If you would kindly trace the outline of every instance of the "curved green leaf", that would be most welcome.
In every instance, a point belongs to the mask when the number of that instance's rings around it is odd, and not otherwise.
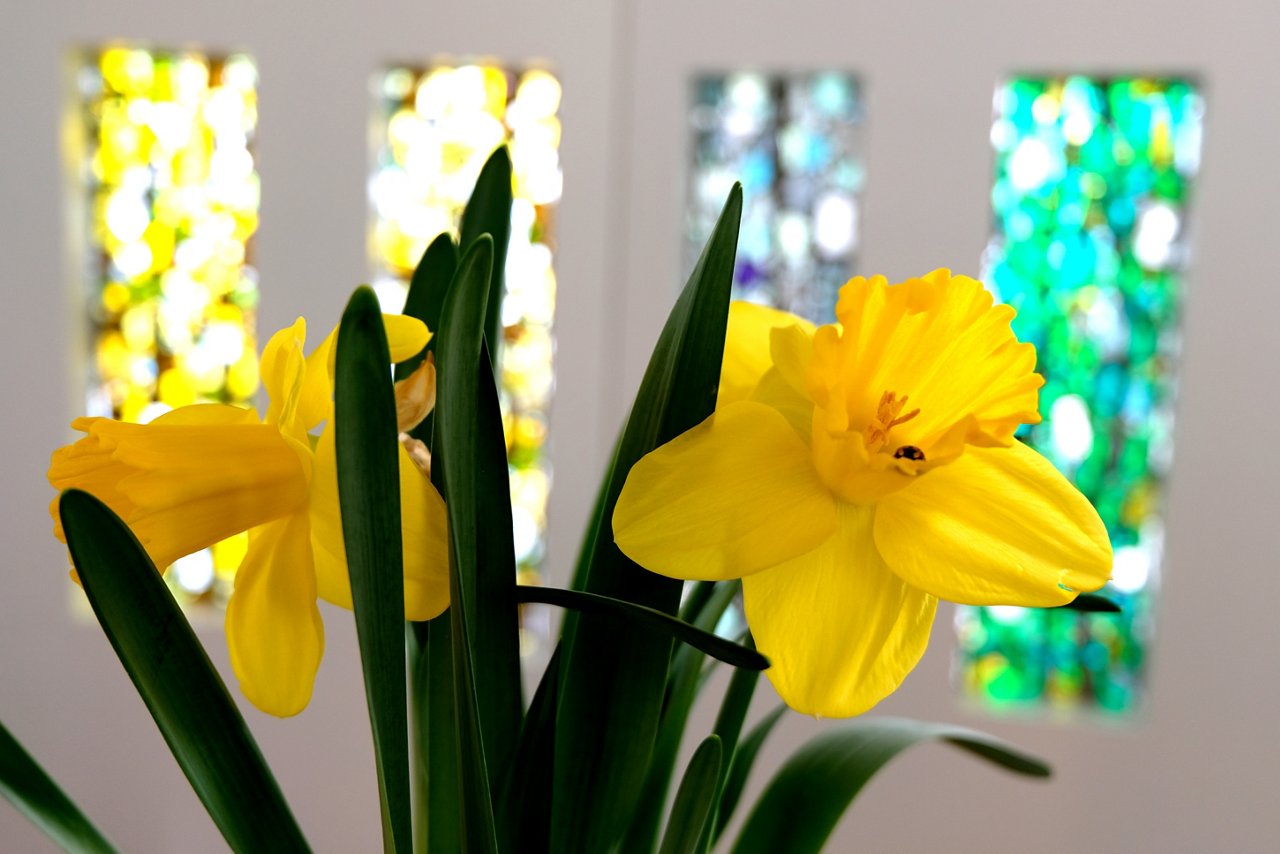
[[[786,705],[780,705],[756,724],[738,745],[731,758],[723,786],[714,824],[712,843],[719,840],[735,811],[754,763],[764,742],[787,710]]]
[[[491,367],[496,367],[501,329],[501,305],[505,292],[504,281],[507,251],[510,239],[513,181],[510,155],[506,146],[502,144],[491,154],[482,169],[462,216],[460,226],[460,246],[465,254],[481,236],[488,233],[492,240],[492,270],[483,325],[484,335],[490,346]]]
[[[552,654],[533,697],[522,727],[517,749],[504,780],[501,794],[500,827],[502,850],[519,851],[523,854],[550,854],[550,821],[554,726],[559,677],[559,651],[558,647]]]
[[[343,315],[337,340],[334,387],[335,406],[334,427],[341,515],[359,645],[373,738],[383,824],[384,850],[407,852],[412,851],[407,704],[405,662],[403,573],[396,410],[389,368],[390,358],[380,307],[373,291],[363,286],[353,294]]]
[[[657,838],[680,747],[692,708],[709,668],[703,668],[704,656],[697,650],[688,647],[677,650],[672,666],[657,736],[644,783],[627,833],[621,843],[622,854],[641,854],[652,851]],[[709,596],[697,610],[694,627],[710,633],[741,588],[737,581],[714,584]],[[739,651],[747,648],[732,644]]]
[[[72,489],[62,492],[58,508],[68,545],[88,600],[105,633],[177,761],[229,845],[234,851],[308,851],[307,844],[243,719],[156,568],[131,531],[105,504],[86,492]]]
[[[718,815],[723,792],[736,754],[741,731],[759,679],[759,673],[738,668],[732,675],[712,732],[721,739],[724,748],[725,760],[721,766],[717,789],[717,799],[708,820],[704,826],[699,851],[710,851],[718,821]],[[748,631],[743,645],[754,648],[754,640]]]
[[[424,854],[428,852],[462,850],[462,828],[458,808],[459,779],[458,731],[453,693],[454,680],[449,612],[445,612],[433,620],[407,623],[408,651],[411,679],[411,723],[413,739],[415,851]]]
[[[1121,613],[1122,609],[1117,603],[1110,599],[1101,595],[1088,593],[1078,595],[1073,601],[1057,607],[1063,609],[1092,613]]]
[[[448,512],[454,696],[456,705],[464,847],[469,850],[496,851],[496,831],[491,797],[518,735],[520,716],[518,647],[514,595],[514,563],[505,449],[493,380],[483,339],[483,327],[492,260],[492,240],[482,234],[465,252],[446,298],[437,340],[437,406],[433,451],[433,475],[441,485]]]
[[[569,615],[564,628],[563,678],[556,724],[552,848],[557,851],[608,850],[624,831],[644,782],[656,735],[672,646],[595,615]],[[701,422],[713,412],[721,367],[742,199],[740,186],[735,185],[711,238],[659,337],[618,447],[596,523],[599,527],[582,578],[583,590],[673,614],[677,613],[682,583],[644,570],[620,553],[609,533],[613,511],[627,473],[640,457]],[[598,713],[602,706],[613,711],[608,717]]]
[[[607,617],[621,617],[640,627],[667,635],[735,667],[758,671],[769,668],[769,659],[754,650],[740,645],[660,611],[609,597],[584,592],[546,587],[521,585],[516,587],[517,601],[543,603]]]
[[[0,723],[0,794],[8,800],[34,824],[66,851],[96,854],[110,854],[116,850],[101,834],[4,726]]]
[[[895,718],[874,718],[816,736],[791,757],[773,778],[741,831],[734,849],[739,854],[775,854],[779,852],[818,852],[856,795],[878,770],[904,749],[925,740],[941,740],[1014,772],[1035,777],[1048,777],[1051,772],[1045,763],[993,737],[966,728]]]
[[[708,820],[717,791],[722,763],[722,748],[720,738],[713,734],[704,740],[694,754],[678,789],[658,854],[693,854],[699,851],[699,841]]]

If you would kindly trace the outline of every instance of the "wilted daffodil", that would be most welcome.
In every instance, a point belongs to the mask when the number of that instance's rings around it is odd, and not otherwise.
[[[979,282],[941,270],[892,286],[883,277],[852,279],[839,293],[836,325],[817,327],[783,313],[744,304],[732,306],[720,401],[713,416],[640,460],[631,471],[613,515],[615,538],[623,552],[650,570],[679,579],[742,579],[746,616],[758,648],[774,662],[768,673],[780,696],[798,712],[846,717],[866,711],[897,688],[924,653],[939,598],[974,605],[1057,606],[1102,586],[1111,574],[1111,547],[1095,509],[1048,461],[1013,437],[1019,424],[1038,422],[1034,347],[1016,342],[1010,326],[1014,309],[996,304]]]
[[[336,460],[331,422],[316,440],[309,433],[332,416],[332,363],[336,333],[332,333],[310,356],[304,356],[306,325],[303,319],[274,335],[263,352],[261,372],[270,407],[261,422],[255,412],[223,404],[199,404],[176,409],[143,426],[101,418],[79,418],[71,426],[87,435],[54,453],[48,477],[56,489],[79,488],[96,495],[126,522],[159,568],[246,529],[250,539],[227,606],[226,627],[231,663],[246,697],[262,710],[278,716],[294,715],[308,704],[325,643],[317,596],[350,609],[351,599],[338,502]],[[449,603],[444,505],[426,473],[422,450],[401,434],[400,473],[407,619],[423,620],[440,614]],[[413,376],[396,385],[399,427],[406,431],[423,418],[434,403],[434,367],[429,359]],[[402,361],[421,351],[430,337],[425,325],[413,318],[384,315],[392,361]],[[56,498],[52,507],[57,537],[64,539],[58,521]]]

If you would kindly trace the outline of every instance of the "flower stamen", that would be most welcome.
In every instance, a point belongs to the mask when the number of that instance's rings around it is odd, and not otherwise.
[[[880,451],[886,443],[889,432],[895,427],[910,421],[921,413],[918,407],[901,416],[901,412],[910,398],[905,395],[899,399],[893,391],[884,391],[877,406],[877,412],[866,429],[866,445],[868,450],[872,452]]]

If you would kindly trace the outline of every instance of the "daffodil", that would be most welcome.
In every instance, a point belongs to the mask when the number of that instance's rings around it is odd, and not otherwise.
[[[261,374],[270,405],[262,421],[253,411],[220,404],[200,404],[176,409],[143,426],[101,418],[79,418],[71,426],[87,435],[54,453],[48,477],[57,489],[76,487],[96,495],[129,525],[158,568],[247,529],[250,543],[237,571],[225,618],[230,660],[245,696],[261,710],[283,717],[301,711],[309,701],[325,643],[317,597],[350,609],[351,599],[339,511],[333,430],[326,427],[315,441],[309,432],[331,420],[334,332],[309,356],[304,356],[306,325],[302,318],[273,336],[262,353]],[[417,620],[432,618],[446,609],[449,600],[444,505],[427,476],[423,450],[402,433],[399,471],[404,551],[406,618]],[[434,368],[429,360],[410,378],[396,385],[400,430],[410,429],[434,404]],[[421,351],[430,337],[425,325],[411,317],[384,316],[392,361],[402,361]],[[54,499],[55,535],[63,539]]]
[[[632,469],[617,504],[612,526],[620,549],[642,566],[677,579],[742,580],[745,614],[758,648],[773,660],[768,675],[782,698],[797,711],[824,716],[860,715],[896,689],[925,651],[939,599],[974,605],[1058,606],[1104,585],[1110,574],[1112,548],[1095,509],[1048,461],[1014,437],[1019,424],[1038,422],[1034,347],[1017,342],[1010,325],[1014,310],[994,302],[979,282],[941,270],[892,286],[882,277],[852,279],[839,293],[836,324],[818,327],[784,313],[738,303],[732,306],[720,400],[713,416],[640,460]]]

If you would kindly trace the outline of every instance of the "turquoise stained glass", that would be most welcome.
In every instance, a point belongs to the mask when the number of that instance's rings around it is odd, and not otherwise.
[[[858,83],[851,75],[832,72],[770,75],[744,72],[701,76],[694,81],[690,120],[693,144],[685,246],[686,270],[691,270],[714,225],[734,181],[743,182],[744,206],[735,271],[734,297],[779,307],[820,322],[833,320],[837,290],[850,276],[857,246],[858,198],[865,177],[860,157],[863,104]]]
[[[1186,236],[1190,192],[1199,164],[1204,102],[1193,82],[1179,79],[1067,77],[1011,79],[997,89],[992,137],[996,174],[992,191],[993,234],[983,260],[983,279],[1001,300],[1019,309],[1014,325],[1018,338],[1035,343],[1045,385],[1041,393],[1042,424],[1023,428],[1022,438],[1052,460],[1099,509],[1115,549],[1113,580],[1102,592],[1123,606],[1123,615],[998,608],[959,608],[959,680],[965,693],[996,705],[1043,704],[1121,712],[1132,708],[1142,695],[1145,661],[1152,636],[1163,541],[1162,502],[1171,459],[1181,299],[1188,259]]]

